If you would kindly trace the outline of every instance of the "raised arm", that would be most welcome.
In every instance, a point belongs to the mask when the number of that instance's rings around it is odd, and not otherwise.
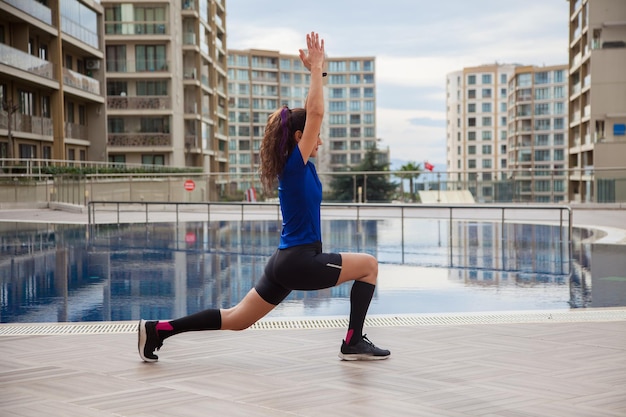
[[[306,116],[306,121],[304,130],[298,144],[301,153],[305,164],[306,164],[313,150],[317,145],[318,137],[320,133],[324,112],[323,82],[322,81],[325,58],[324,47],[324,40],[319,38],[318,33],[312,32],[306,35],[308,54],[301,49],[300,52],[300,57],[304,65],[311,70],[309,91],[305,102]]]

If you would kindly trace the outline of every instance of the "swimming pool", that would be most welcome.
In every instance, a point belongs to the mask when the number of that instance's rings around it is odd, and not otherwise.
[[[253,221],[223,221],[84,226],[43,224],[0,224],[0,323],[43,322],[114,321],[178,317],[211,307],[228,307],[239,301],[261,276],[266,261],[278,244],[279,225],[276,221],[257,220]],[[380,261],[379,284],[370,308],[370,314],[444,313],[524,310],[549,310],[626,304],[626,286],[617,273],[601,271],[592,288],[591,257],[603,257],[605,265],[619,265],[623,257],[606,247],[581,242],[588,234],[583,230],[575,230],[574,245],[562,241],[560,227],[545,225],[435,220],[407,219],[402,226],[399,219],[376,220],[322,220],[323,236],[326,251],[357,251],[372,253]],[[335,288],[312,292],[295,291],[269,315],[275,317],[348,315],[350,283]]]

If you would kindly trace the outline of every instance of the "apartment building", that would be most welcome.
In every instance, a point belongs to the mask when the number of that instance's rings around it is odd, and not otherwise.
[[[567,192],[567,146],[568,78],[568,68],[565,64],[551,67],[517,66],[509,82],[508,111],[508,152],[507,165],[513,185],[512,200],[526,202],[557,202],[568,201]]]
[[[376,132],[376,104],[375,57],[351,57],[349,58],[332,58],[328,60],[327,113],[328,131],[325,147],[321,147],[321,155],[324,162],[322,166],[328,171],[338,171],[357,166],[361,163],[368,150],[377,147],[377,163],[390,163],[389,150],[380,148]]]
[[[104,9],[98,2],[87,0],[0,0],[0,101],[2,105],[0,112],[0,158],[76,160],[81,161],[106,161],[106,111],[105,107],[104,70],[100,63],[104,60],[103,18]]]
[[[569,24],[569,166],[569,200],[577,202],[603,202],[626,201],[626,112],[626,2],[622,0],[569,0],[570,7]]]
[[[259,150],[268,116],[281,106],[304,107],[309,84],[309,72],[302,64],[298,56],[272,51],[251,49],[247,50],[232,50],[228,51],[229,136],[229,168],[233,179],[232,188],[241,190],[258,185],[255,177],[260,161]],[[321,133],[324,143],[319,151],[316,163],[319,172],[329,172],[359,165],[367,151],[377,145],[376,128],[375,61],[373,57],[352,57],[348,58],[327,58],[328,75],[325,81],[326,114]],[[389,150],[379,150],[377,156],[381,162],[389,162]],[[322,175],[322,182],[330,179]]]
[[[184,0],[178,3],[167,0],[144,1],[108,0],[102,2],[105,18],[106,61],[104,65],[107,77],[108,155],[109,162],[146,164],[201,168],[206,173],[222,173],[227,171],[228,153],[226,21],[225,0]]]
[[[260,162],[259,152],[264,133],[265,126],[270,115],[282,105],[286,105],[291,108],[303,107],[309,84],[309,72],[302,64],[297,55],[287,55],[274,51],[250,49],[251,50],[228,50],[229,138],[229,171],[231,175],[231,191],[244,190],[252,186],[260,188],[257,172]]]
[[[446,117],[447,117],[446,137],[447,145],[448,189],[470,189],[476,201],[483,202],[502,201],[510,198],[510,189],[501,186],[501,181],[507,180],[509,173],[507,157],[507,141],[509,81],[515,73],[516,64],[496,64],[465,68],[447,75]]]

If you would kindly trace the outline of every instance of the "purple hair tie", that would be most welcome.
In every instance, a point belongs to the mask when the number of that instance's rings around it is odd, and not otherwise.
[[[284,154],[286,146],[288,140],[289,132],[288,124],[289,110],[287,106],[284,106],[280,113],[281,119],[281,124],[282,136],[280,145],[280,149],[281,155]]]

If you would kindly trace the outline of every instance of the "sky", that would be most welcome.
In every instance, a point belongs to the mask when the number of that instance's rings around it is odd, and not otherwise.
[[[568,62],[568,36],[569,4],[568,0],[386,0],[382,1],[362,0],[269,1],[248,0],[226,0],[227,45],[229,49],[256,49],[273,50],[288,54],[297,54],[299,49],[305,47],[306,32],[317,31],[324,40],[327,55],[333,57],[375,57],[377,106],[376,111],[377,133],[381,148],[390,147],[392,170],[409,161],[424,165],[425,160],[435,165],[435,171],[445,170],[446,156],[446,75],[464,68],[486,64],[560,65]]]

